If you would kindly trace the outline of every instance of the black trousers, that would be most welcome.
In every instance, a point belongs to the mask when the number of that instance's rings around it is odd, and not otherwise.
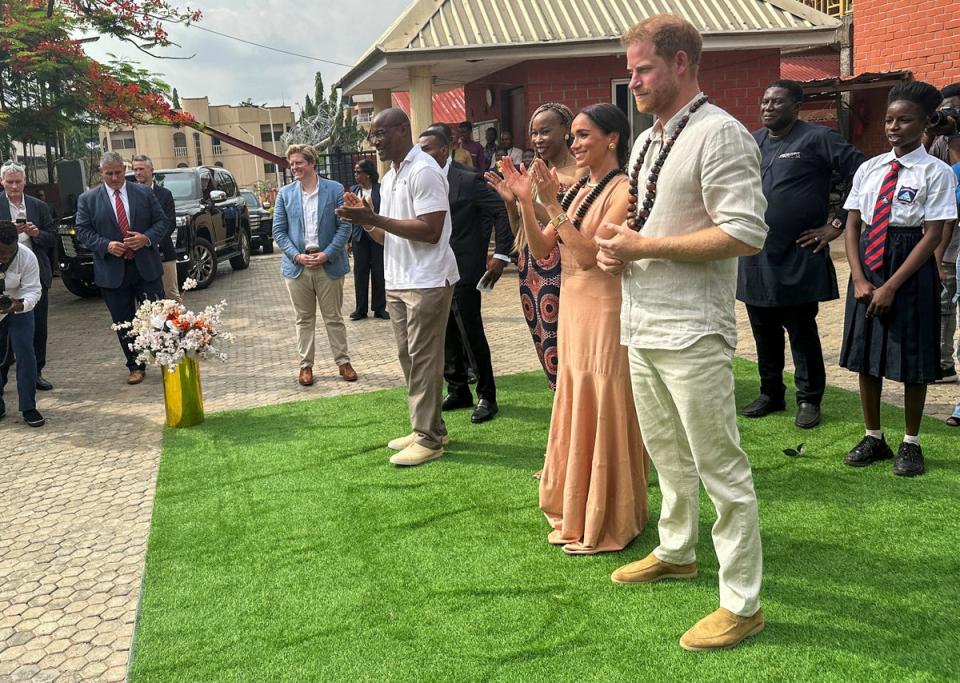
[[[374,313],[382,313],[386,311],[386,302],[384,273],[383,246],[365,234],[359,240],[352,243],[354,259],[354,279],[356,299],[355,313],[366,314],[368,310],[368,282],[372,291],[372,309]]]
[[[484,332],[481,311],[481,293],[472,285],[457,285],[454,289],[454,296],[446,331],[444,361],[444,376],[448,386],[448,393],[462,397],[471,396],[467,374],[468,357],[467,344],[469,347],[474,371],[477,377],[476,391],[478,399],[485,399],[496,402],[496,390],[489,346]],[[455,315],[455,309],[458,313],[467,338],[464,339]]]
[[[788,333],[795,369],[796,401],[820,405],[826,385],[824,360],[816,320],[820,304],[814,303],[781,307],[746,306],[756,345],[762,393],[776,400],[783,399],[786,389],[782,378],[785,362],[784,330]]]
[[[38,377],[41,373],[46,363],[47,325],[49,302],[48,287],[42,286],[40,299],[33,310],[34,316],[34,330],[33,343]],[[11,344],[7,343],[7,349],[0,348],[0,358],[5,358],[0,363],[0,381],[6,384],[10,367],[14,364],[16,357]]]
[[[132,320],[140,303],[147,299],[158,299],[164,297],[164,291],[161,277],[149,281],[142,278],[136,266],[131,260],[125,263],[124,279],[120,287],[114,288],[100,287],[102,297],[107,306],[114,324],[125,322]],[[117,335],[126,359],[126,365],[130,370],[137,369],[144,369],[144,365],[136,360],[137,354],[128,347],[132,340],[128,335],[129,330],[118,330]]]

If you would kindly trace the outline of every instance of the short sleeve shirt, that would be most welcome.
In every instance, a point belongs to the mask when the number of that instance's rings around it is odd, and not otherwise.
[[[734,238],[757,249],[763,246],[768,230],[763,218],[767,205],[761,187],[759,147],[748,131],[732,115],[708,103],[693,113],[666,160],[657,180],[657,197],[642,234],[652,237],[679,236],[715,226]],[[621,344],[637,348],[679,350],[690,346],[706,335],[719,334],[732,349],[736,346],[735,296],[737,281],[737,258],[695,263],[646,259],[628,264],[622,276]],[[639,175],[643,185],[667,137],[672,134],[699,94],[664,125],[660,120],[636,140],[628,169],[632,169],[648,136],[653,138]]]
[[[913,227],[922,226],[925,221],[957,219],[957,205],[955,191],[958,182],[952,170],[947,164],[932,156],[921,146],[898,159],[892,151],[874,157],[863,164],[855,175],[851,190],[844,205],[846,209],[859,211],[863,222],[868,225],[872,224],[875,205],[883,180],[890,169],[890,162],[897,159],[903,166],[899,171],[891,209],[890,226]]]
[[[394,219],[409,220],[425,214],[443,211],[445,215],[441,237],[436,244],[411,240],[385,232],[384,241],[384,275],[386,289],[397,290],[435,288],[456,283],[460,278],[454,254],[450,245],[452,226],[449,207],[449,193],[447,180],[443,171],[432,157],[415,144],[398,168],[391,168],[381,180],[381,215]]]

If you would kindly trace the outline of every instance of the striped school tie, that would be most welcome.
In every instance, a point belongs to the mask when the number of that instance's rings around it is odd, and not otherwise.
[[[892,204],[900,170],[903,165],[898,161],[893,159],[890,163],[890,169],[884,178],[875,204],[872,223],[867,238],[864,260],[867,267],[872,271],[879,271],[883,265],[884,246],[891,213]]]

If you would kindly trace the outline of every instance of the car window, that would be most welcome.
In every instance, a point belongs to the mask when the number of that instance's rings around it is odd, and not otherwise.
[[[242,196],[245,202],[250,209],[256,209],[260,208],[260,204],[254,194],[250,192],[241,192],[241,196]]]
[[[235,197],[237,194],[237,187],[231,175],[225,171],[217,170],[215,173],[215,179],[216,189],[219,189],[225,192],[228,197]]]
[[[201,191],[203,199],[210,199],[210,193],[214,188],[213,181],[213,177],[211,173],[208,169],[201,168],[199,171],[200,177]]]
[[[182,201],[195,199],[195,177],[193,173],[182,173],[172,172],[170,173],[158,173],[154,175],[154,181],[171,192],[175,201]]]

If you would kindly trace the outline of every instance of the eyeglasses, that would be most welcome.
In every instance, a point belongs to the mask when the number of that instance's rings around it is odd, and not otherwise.
[[[397,124],[393,124],[391,125],[387,125],[382,128],[376,130],[370,131],[367,137],[367,141],[370,142],[381,140],[386,136],[388,130],[395,128],[399,125]]]

